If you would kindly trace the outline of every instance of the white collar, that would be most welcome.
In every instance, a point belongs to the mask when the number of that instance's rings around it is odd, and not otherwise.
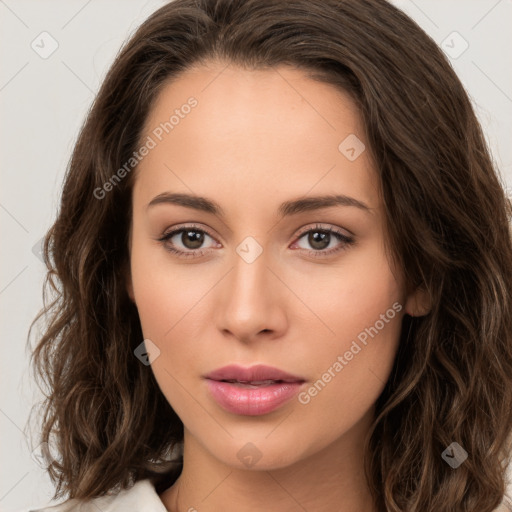
[[[77,509],[81,512],[168,512],[156,491],[153,483],[151,479],[146,479],[137,481],[131,488],[122,490],[117,494],[101,496],[87,501],[75,499],[68,500],[60,504],[43,508],[29,510],[28,512],[70,512]],[[80,502],[80,507],[75,508]]]

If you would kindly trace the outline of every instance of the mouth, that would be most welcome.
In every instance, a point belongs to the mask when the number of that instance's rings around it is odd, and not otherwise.
[[[260,386],[265,386],[275,384],[303,382],[306,380],[301,377],[296,376],[278,368],[260,364],[249,367],[245,367],[235,364],[231,364],[217,369],[204,376],[204,378],[221,382],[225,382],[233,384]]]
[[[244,381],[233,379],[223,379],[216,382],[225,382],[231,384],[233,384],[238,387],[243,388],[256,389],[273,385],[277,384],[288,383],[301,383],[304,381],[280,380],[272,380],[270,379],[258,381]]]
[[[290,401],[300,390],[306,380],[276,368],[263,365],[257,365],[247,368],[236,365],[229,365],[211,372],[204,377],[210,397],[224,410],[237,415],[254,416],[267,414],[280,408]]]

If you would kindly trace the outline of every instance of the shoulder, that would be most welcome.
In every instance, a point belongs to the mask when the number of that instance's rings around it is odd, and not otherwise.
[[[507,486],[504,497],[500,505],[493,512],[512,512],[512,463],[507,468],[506,475],[507,481]]]
[[[40,508],[27,510],[26,512],[98,512],[99,509],[103,512],[167,512],[167,511],[156,491],[151,479],[145,479],[137,482],[129,489],[122,490],[115,494],[98,497],[91,500],[86,500],[72,499],[56,505]]]
[[[493,511],[496,512],[512,512],[512,495],[510,489],[506,492],[508,492],[508,496],[506,495],[499,506]]]

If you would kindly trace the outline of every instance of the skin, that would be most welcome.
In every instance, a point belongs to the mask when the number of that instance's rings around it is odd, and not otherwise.
[[[134,181],[128,293],[137,306],[145,339],[150,339],[161,351],[150,366],[164,395],[184,423],[184,466],[180,478],[159,497],[169,511],[343,511],[375,511],[363,474],[363,442],[374,416],[374,404],[385,386],[396,354],[403,314],[425,314],[424,297],[419,291],[406,297],[400,271],[392,268],[385,250],[384,215],[375,167],[367,147],[355,161],[350,161],[337,148],[350,133],[365,141],[361,117],[350,97],[332,86],[310,79],[303,71],[287,66],[267,70],[249,71],[215,61],[186,71],[162,90],[147,119],[141,141],[193,95],[199,103],[139,164]],[[308,390],[367,327],[371,326],[397,302],[403,307],[325,387],[305,405],[295,398],[271,413],[259,416],[243,416],[224,411],[210,396],[202,375],[232,362],[248,367],[261,362],[305,378],[302,390]],[[368,212],[353,206],[334,206],[280,218],[276,209],[282,202],[307,196],[334,194],[348,195],[369,205]],[[181,258],[165,249],[173,243],[156,240],[172,228],[193,223],[208,232],[200,248],[206,252],[196,258]],[[202,195],[215,201],[226,211],[224,217],[174,204],[159,204],[148,208],[149,201],[165,191]],[[323,252],[342,246],[341,251],[314,258],[321,249],[309,243],[307,231],[320,223],[321,229],[336,228],[356,241],[347,246],[333,235]],[[235,251],[246,237],[253,237],[263,252],[250,264]],[[248,442],[255,446],[262,457],[250,468],[236,455]],[[193,253],[194,247],[180,233],[171,238],[177,249]]]

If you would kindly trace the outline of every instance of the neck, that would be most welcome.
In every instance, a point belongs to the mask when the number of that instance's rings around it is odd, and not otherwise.
[[[216,458],[201,445],[185,427],[184,435],[183,471],[174,484],[159,496],[169,512],[211,512],[221,510],[228,512],[253,512],[263,510],[270,512],[295,512],[300,511],[333,512],[376,512],[364,474],[363,459],[363,449],[364,435],[367,431],[359,422],[354,428],[336,441],[311,455],[287,466],[263,470],[237,468],[225,464]]]

